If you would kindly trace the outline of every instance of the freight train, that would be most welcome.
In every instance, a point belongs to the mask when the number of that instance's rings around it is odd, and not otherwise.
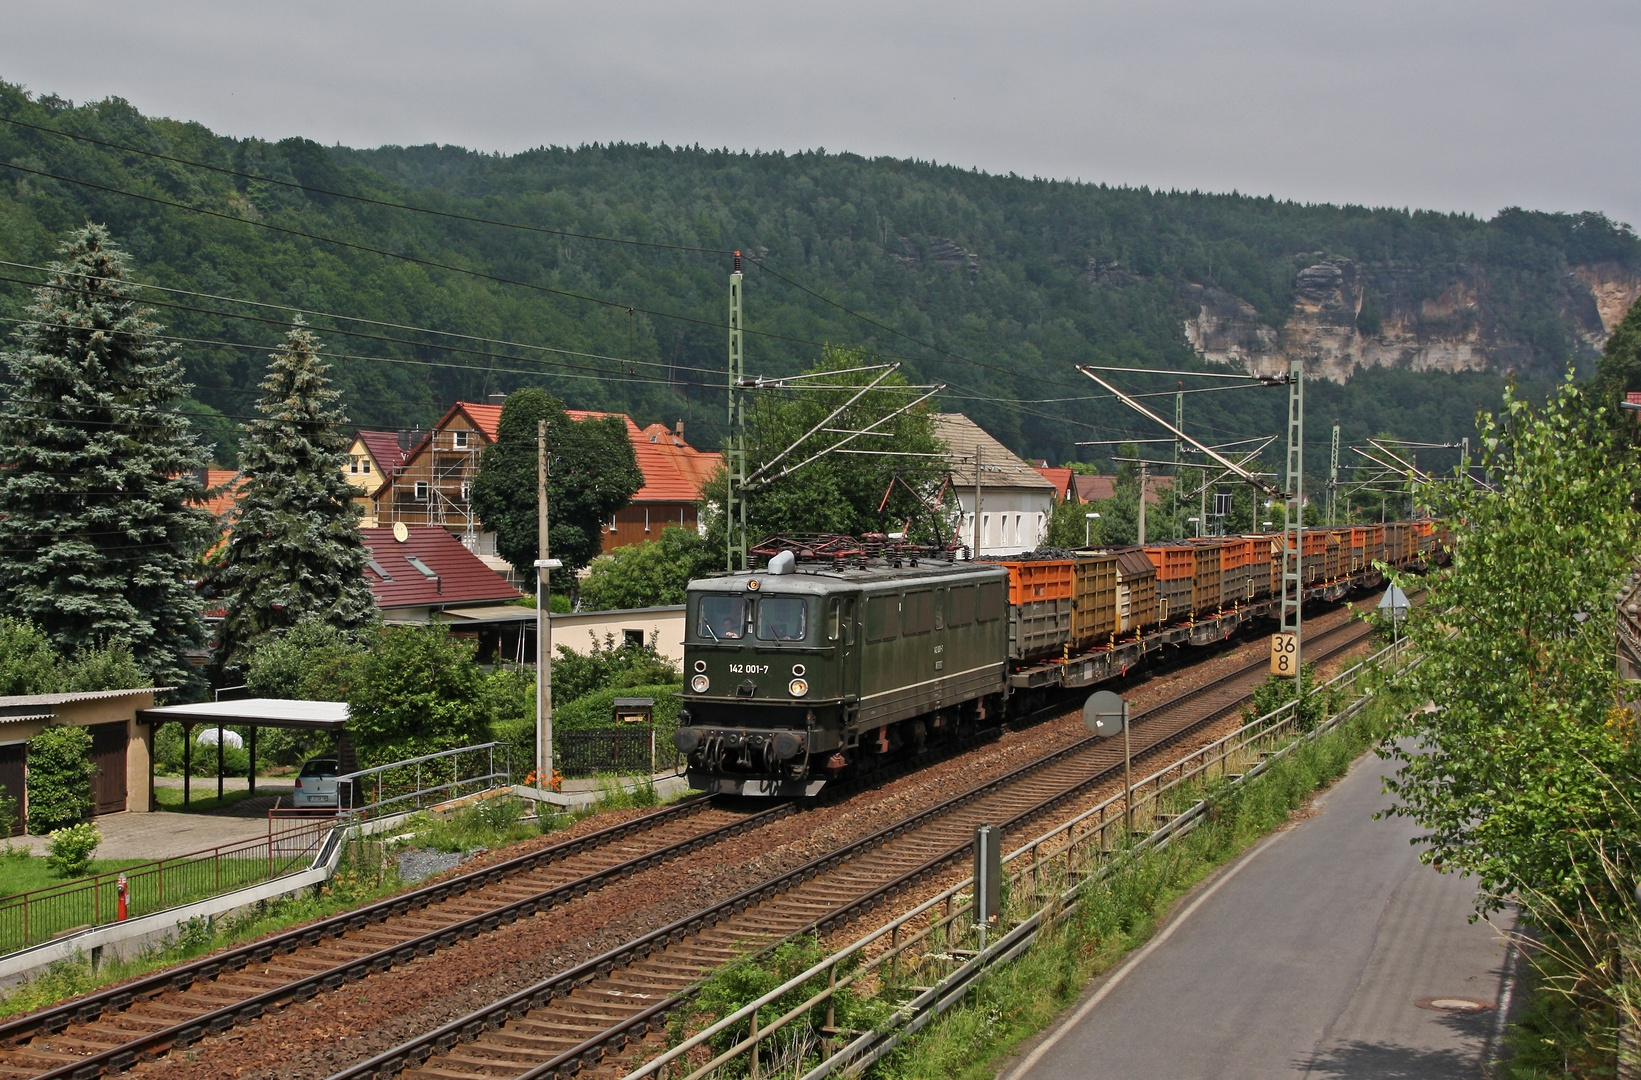
[[[687,592],[684,700],[674,741],[686,762],[690,787],[717,794],[814,797],[830,781],[860,774],[934,744],[970,739],[1036,707],[1053,691],[1082,688],[1124,675],[1164,648],[1218,643],[1250,621],[1273,616],[1280,605],[1283,534],[1263,534],[1064,553],[1070,557],[965,558],[963,551],[933,551],[889,543],[885,538],[772,538],[753,551],[762,568],[691,581]],[[1449,544],[1439,522],[1420,521],[1305,531],[1300,558],[1305,600],[1336,600],[1381,581],[1380,565],[1411,569],[1444,560]]]

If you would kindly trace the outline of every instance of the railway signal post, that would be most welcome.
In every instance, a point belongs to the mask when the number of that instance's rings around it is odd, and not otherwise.
[[[1272,642],[1273,672],[1275,672],[1279,638],[1287,638],[1281,645],[1285,654],[1291,644],[1291,674],[1295,681],[1295,700],[1302,699],[1302,605],[1304,585],[1303,562],[1303,381],[1304,377],[1302,360],[1291,357],[1288,371],[1289,399],[1287,462],[1285,491],[1287,512],[1285,521],[1280,628]]]

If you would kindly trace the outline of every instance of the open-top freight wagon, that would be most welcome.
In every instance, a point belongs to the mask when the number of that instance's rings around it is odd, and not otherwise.
[[[815,796],[828,781],[866,772],[932,744],[970,739],[1039,704],[1049,691],[1087,687],[1123,675],[1163,648],[1220,642],[1250,620],[1272,617],[1280,600],[1284,536],[1274,534],[987,560],[891,544],[881,538],[776,538],[755,549],[762,568],[695,580],[687,588],[684,698],[674,742],[686,759],[691,787],[728,795]],[[1305,599],[1333,599],[1380,582],[1374,551],[1399,569],[1439,560],[1446,550],[1435,522],[1306,531],[1303,542]]]

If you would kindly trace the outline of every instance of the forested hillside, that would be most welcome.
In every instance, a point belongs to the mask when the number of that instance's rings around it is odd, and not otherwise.
[[[1175,193],[999,176],[845,153],[762,154],[630,145],[543,149],[502,157],[449,147],[326,148],[297,138],[278,143],[220,137],[196,124],[146,117],[119,100],[79,106],[0,83],[0,317],[14,319],[61,233],[88,220],[105,223],[134,257],[138,279],[181,291],[151,294],[195,382],[201,424],[231,457],[231,428],[296,308],[322,335],[355,422],[393,428],[428,423],[455,398],[544,384],[573,406],[629,410],[640,422],[686,420],[695,443],[716,446],[722,430],[728,250],[748,254],[746,306],[749,372],[790,373],[814,363],[823,342],[904,358],[912,379],[951,387],[940,407],[972,414],[1021,453],[1059,460],[1079,456],[1075,440],[1154,434],[1071,369],[1077,363],[1227,371],[1198,352],[1266,369],[1294,349],[1321,375],[1343,379],[1357,359],[1386,366],[1361,369],[1345,382],[1319,380],[1308,389],[1313,468],[1326,455],[1327,423],[1345,421],[1345,439],[1388,432],[1440,441],[1468,434],[1477,408],[1497,402],[1506,370],[1535,383],[1592,357],[1641,276],[1641,249],[1633,233],[1598,214],[1554,215],[1510,210],[1486,222],[1466,215],[1299,205],[1267,198]],[[1261,389],[1187,397],[1187,423],[1215,439],[1277,432],[1286,395]],[[1132,389],[1173,390],[1173,379],[1126,378]]]

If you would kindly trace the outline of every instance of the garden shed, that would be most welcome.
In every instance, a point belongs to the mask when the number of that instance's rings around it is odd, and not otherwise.
[[[135,689],[8,696],[0,696],[0,789],[17,803],[18,832],[27,812],[27,741],[50,725],[67,725],[87,728],[92,738],[92,753],[97,769],[93,781],[93,814],[101,815],[123,811],[146,812],[153,808],[151,785],[152,730],[137,723],[138,712],[152,706],[155,695],[165,688]]]

